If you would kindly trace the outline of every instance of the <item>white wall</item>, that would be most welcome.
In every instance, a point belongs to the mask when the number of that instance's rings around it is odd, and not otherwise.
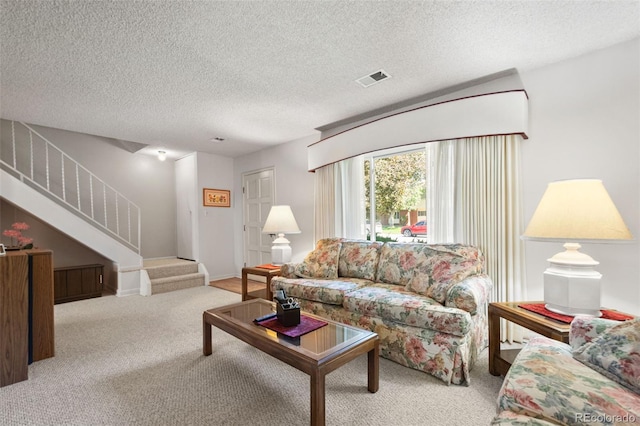
[[[231,158],[198,152],[196,166],[197,170],[198,222],[198,261],[203,263],[207,269],[211,280],[216,280],[236,276],[234,256],[234,218],[241,213],[241,208],[236,205],[234,194],[237,190],[234,186],[234,163]],[[204,207],[202,202],[203,188],[222,189],[231,189],[232,199],[231,208],[217,207]]]
[[[556,180],[587,177],[601,178],[635,239],[631,244],[583,244],[583,251],[601,263],[597,269],[602,275],[602,302],[604,306],[640,315],[640,201],[640,41],[636,40],[573,59],[521,74],[522,79],[530,99],[529,106],[530,116],[529,139],[522,144],[522,160],[525,224],[530,219],[548,183]],[[548,264],[546,259],[563,250],[561,244],[526,241],[527,295],[529,300],[543,299],[542,274]]]
[[[286,235],[292,248],[292,261],[302,261],[307,253],[313,249],[315,242],[313,234],[314,230],[314,174],[307,171],[307,146],[319,140],[319,134],[293,141],[234,159],[234,189],[232,193],[234,208],[234,222],[233,226],[235,253],[235,263],[236,275],[239,276],[243,265],[243,245],[242,174],[247,172],[256,171],[264,168],[273,167],[275,171],[275,204],[281,204],[290,205],[301,230],[300,234]]]
[[[176,256],[176,203],[173,162],[169,161],[161,162],[154,157],[128,152],[109,143],[107,138],[40,126],[32,126],[41,134],[71,157],[139,206],[141,211],[141,255],[145,258]]]

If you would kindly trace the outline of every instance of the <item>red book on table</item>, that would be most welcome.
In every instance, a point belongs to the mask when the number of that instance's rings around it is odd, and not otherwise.
[[[273,270],[278,269],[280,269],[280,266],[275,265],[271,264],[264,264],[256,266],[256,268]]]

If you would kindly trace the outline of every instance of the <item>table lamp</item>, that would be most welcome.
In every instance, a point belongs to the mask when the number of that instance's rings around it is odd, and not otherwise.
[[[581,245],[577,242],[609,242],[621,240],[631,240],[632,236],[601,181],[596,179],[577,179],[553,182],[549,184],[524,234],[523,239],[542,241],[557,241],[564,242],[565,251],[557,254],[548,260],[551,266],[544,272],[544,297],[545,307],[552,312],[573,316],[580,314],[601,316],[601,298],[600,282],[602,275],[593,269],[600,263],[588,255],[579,251]]]
[[[278,237],[273,241],[272,250],[272,258],[271,263],[275,265],[281,265],[291,261],[291,255],[292,251],[288,240],[283,236],[286,234],[294,234],[301,233],[291,209],[289,205],[273,205],[271,209],[262,230],[262,234],[272,234]]]

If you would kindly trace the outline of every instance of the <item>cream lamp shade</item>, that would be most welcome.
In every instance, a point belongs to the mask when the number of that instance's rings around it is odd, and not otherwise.
[[[578,179],[554,182],[549,184],[523,235],[523,239],[542,241],[566,241],[564,252],[558,253],[548,260],[551,266],[544,272],[544,297],[547,309],[559,313],[568,315],[585,314],[600,316],[600,280],[602,276],[593,268],[600,263],[581,251],[579,242],[606,242],[629,240],[633,238],[600,179]]]
[[[278,237],[273,241],[272,250],[272,258],[271,263],[275,265],[281,265],[291,260],[291,248],[288,240],[283,236],[286,234],[294,234],[301,233],[290,206],[286,205],[273,205],[262,229],[262,234],[272,234]]]

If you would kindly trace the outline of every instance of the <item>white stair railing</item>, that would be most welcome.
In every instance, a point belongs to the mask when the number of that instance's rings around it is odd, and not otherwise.
[[[139,207],[69,156],[28,125],[21,122],[10,121],[11,129],[3,128],[0,140],[0,164],[14,172],[15,176],[23,182],[47,194],[52,199],[83,218],[97,228],[140,253],[140,211]]]

